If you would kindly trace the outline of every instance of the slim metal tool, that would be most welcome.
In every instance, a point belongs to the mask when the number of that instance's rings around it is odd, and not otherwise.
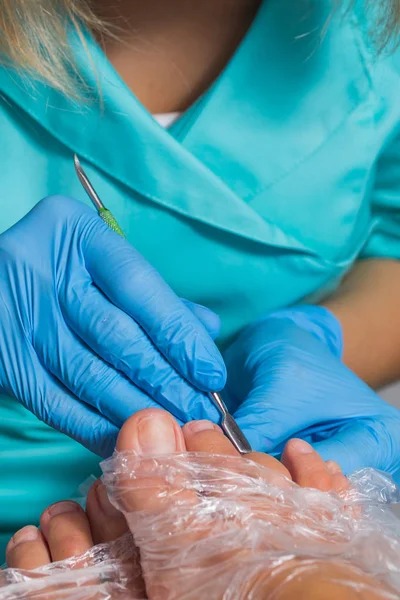
[[[249,454],[252,450],[249,443],[233,417],[228,411],[222,399],[217,392],[208,394],[220,412],[221,418],[221,426],[225,434],[240,454]],[[103,221],[112,229],[124,238],[125,236],[113,215],[103,204],[83,169],[76,153],[74,156],[74,164],[77,175],[82,185],[98,212]]]
[[[218,393],[214,392],[209,394],[211,398],[221,414],[221,427],[228,438],[239,452],[241,454],[247,454],[253,451],[252,450],[251,446],[232,415],[228,411],[221,397]]]
[[[126,237],[115,218],[109,210],[104,205],[97,194],[83,169],[76,153],[74,156],[74,164],[77,175],[82,185],[98,212],[103,221],[114,231],[123,237]]]

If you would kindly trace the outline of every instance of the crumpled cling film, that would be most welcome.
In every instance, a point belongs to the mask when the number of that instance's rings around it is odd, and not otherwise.
[[[362,470],[351,476],[351,489],[339,494],[330,494],[299,487],[278,473],[241,458],[201,454],[179,454],[165,457],[143,458],[131,453],[119,453],[102,464],[104,479],[112,503],[124,513],[133,536],[110,544],[96,547],[86,555],[33,572],[4,571],[0,599],[39,598],[45,600],[63,598],[90,600],[110,599],[151,600],[285,600],[295,598],[359,598],[400,599],[400,522],[391,511],[390,503],[399,501],[399,491],[391,479],[376,470]],[[146,589],[145,594],[139,571],[140,566]]]
[[[0,600],[30,599],[41,600],[62,600],[66,599],[81,600],[130,600],[134,598],[145,598],[138,553],[130,533],[115,542],[97,545],[87,552],[78,557],[54,563],[36,570],[28,571],[13,569],[6,569],[0,572]]]

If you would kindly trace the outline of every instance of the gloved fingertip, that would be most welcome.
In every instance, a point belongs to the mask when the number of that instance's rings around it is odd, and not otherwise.
[[[226,383],[227,375],[225,366],[222,362],[220,370],[215,368],[210,368],[206,370],[197,371],[194,377],[198,386],[201,391],[206,392],[219,392],[225,387]]]
[[[210,311],[207,310],[207,313],[204,313],[200,316],[197,317],[200,319],[213,341],[217,339],[220,333],[221,327],[221,323],[219,317]]]
[[[197,339],[195,346],[192,350],[192,354],[195,358],[191,366],[191,381],[200,391],[207,392],[220,391],[225,387],[227,378],[227,370],[222,356],[217,347],[211,339],[207,340],[203,339]]]
[[[221,326],[221,322],[219,316],[211,310],[206,307],[192,302],[183,298],[182,297],[182,301],[201,322],[204,326],[212,339],[215,340],[219,335]]]
[[[221,416],[218,409],[216,408],[211,399],[210,399],[204,412],[204,416],[203,416],[197,420],[207,420],[212,422],[216,424],[220,424],[221,418]]]
[[[207,420],[217,424],[220,419],[220,414],[212,398],[208,394],[202,393],[197,390],[192,390],[193,393],[180,397],[179,405],[175,404],[165,405],[164,408],[173,414],[173,415],[180,425],[192,420]]]

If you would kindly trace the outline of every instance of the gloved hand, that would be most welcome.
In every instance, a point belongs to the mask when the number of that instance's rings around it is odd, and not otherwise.
[[[224,363],[208,332],[217,334],[219,326],[218,317],[203,307],[183,302],[177,297],[159,275],[130,244],[108,228],[93,210],[83,204],[64,197],[52,197],[42,201],[24,218],[0,237],[0,391],[12,395],[44,422],[67,434],[102,456],[111,455],[119,426],[134,412],[149,406],[163,406],[181,420],[205,417],[204,406],[216,421],[219,414],[202,392],[221,389],[225,383],[226,375]]]
[[[311,443],[324,459],[337,460],[346,474],[363,467],[374,467],[394,474],[400,467],[400,411],[389,405],[341,363],[342,345],[342,331],[338,320],[324,307],[306,306],[276,312],[246,328],[228,350],[225,356],[228,373],[228,384],[224,394],[224,399],[255,450],[279,453],[288,438],[299,437]]]

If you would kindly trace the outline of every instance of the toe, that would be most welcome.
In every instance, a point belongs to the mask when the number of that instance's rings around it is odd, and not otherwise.
[[[50,563],[51,557],[46,543],[41,533],[37,527],[31,526],[26,526],[20,530],[12,537],[7,546],[6,553],[6,560],[9,567],[26,570],[36,569]]]
[[[185,450],[185,445],[181,429],[175,419],[167,412],[161,409],[152,408],[139,411],[127,420],[121,430],[118,439],[116,449],[120,451],[133,450],[142,456],[152,456],[181,452]]]
[[[165,459],[176,453],[181,453],[186,450],[184,438],[180,427],[172,415],[162,409],[145,409],[137,413],[126,422],[121,431],[117,443],[117,450],[121,452],[129,451],[134,455],[130,457],[129,468],[135,472],[135,478],[121,476],[118,480],[114,490],[110,490],[128,521],[131,531],[132,525],[130,514],[141,510],[164,511],[173,503],[188,496],[194,495],[185,490],[178,474],[175,468],[173,482],[164,473],[164,467]]]
[[[302,487],[314,488],[323,491],[331,491],[333,487],[332,477],[326,464],[317,452],[312,447],[312,446],[303,440],[297,439],[292,439],[286,445],[282,457],[282,462],[289,471],[293,479],[293,481]]]
[[[332,478],[332,489],[337,492],[341,492],[349,489],[350,483],[346,476],[343,473],[341,468],[337,462],[330,460],[326,461],[326,465],[329,472]]]
[[[275,458],[267,454],[259,452],[253,452],[246,456],[246,457],[262,466],[283,476],[289,479],[292,479],[290,472],[284,464]]]
[[[240,456],[238,452],[219,427],[208,421],[193,421],[186,424],[183,428],[183,432],[187,450],[191,452],[201,452],[224,455],[235,456]],[[273,457],[267,454],[259,452],[251,452],[243,457],[271,470],[278,472],[286,477],[290,478],[290,474],[287,468],[283,464]]]
[[[101,480],[97,480],[90,489],[88,496],[86,507],[86,511],[89,521],[94,544],[98,544],[112,541],[117,539],[129,530],[124,516],[111,503],[108,497],[106,489]]]
[[[218,426],[209,421],[191,421],[182,428],[186,446],[187,452],[205,452],[211,454],[234,456],[240,456],[239,452],[237,451],[229,440]]]
[[[51,557],[53,561],[58,561],[81,555],[93,546],[93,542],[88,519],[80,505],[74,502],[68,501],[56,503],[50,506],[41,516],[40,525],[50,551]]]

